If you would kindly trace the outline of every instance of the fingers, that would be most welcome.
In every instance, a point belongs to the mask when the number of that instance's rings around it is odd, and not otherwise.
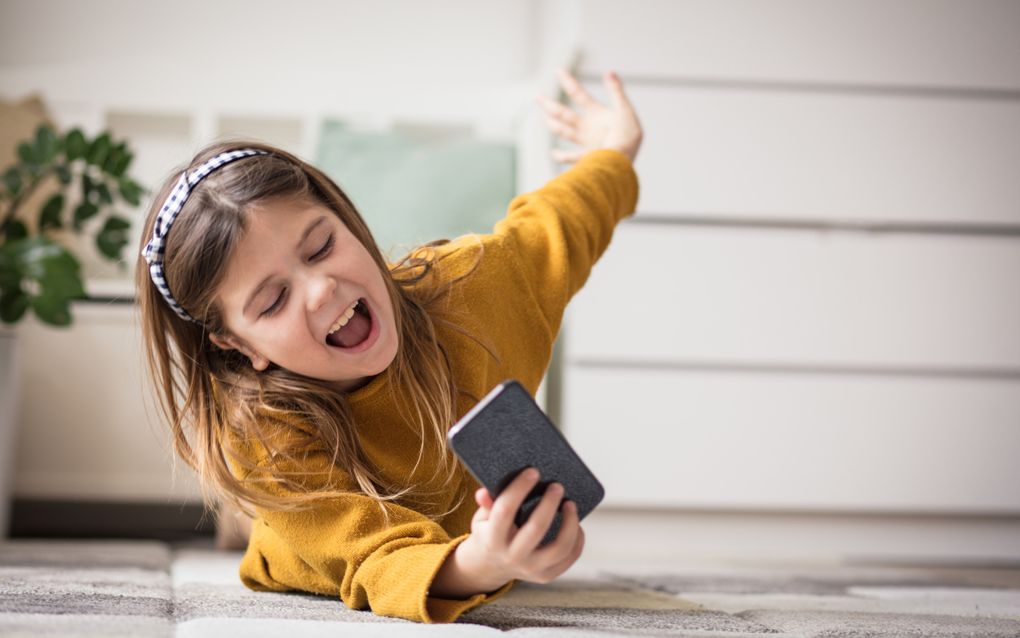
[[[479,506],[473,517],[473,522],[479,522],[486,521],[490,518],[493,502],[486,488],[482,487],[475,491],[475,498],[476,502]]]
[[[572,536],[570,548],[567,554],[564,558],[547,569],[540,576],[541,580],[545,582],[549,582],[562,574],[577,561],[583,551],[585,540],[583,529],[577,526],[576,533]],[[556,542],[560,541],[559,536]],[[545,549],[551,549],[551,545],[550,547]]]
[[[560,121],[547,116],[547,123],[550,129],[562,138],[576,144],[580,144],[582,143],[577,129],[564,124]]]
[[[531,513],[526,523],[520,529],[511,542],[511,554],[519,556],[532,553],[546,533],[561,503],[564,493],[563,485],[557,483],[550,483],[546,488],[541,500]]]
[[[633,109],[624,92],[622,83],[615,71],[607,71],[603,77],[604,82],[613,105],[617,109]]]
[[[564,105],[550,99],[542,94],[535,95],[536,101],[544,108],[549,116],[558,120],[570,126],[576,126],[580,120],[579,116],[572,110]]]
[[[583,108],[587,108],[593,106],[597,106],[598,102],[593,98],[573,76],[563,69],[557,69],[557,75],[563,88],[570,98],[577,104]]]
[[[516,513],[527,496],[537,483],[539,479],[538,469],[529,468],[520,473],[499,495],[493,504],[490,520],[495,532],[501,539],[509,536],[512,529],[516,527],[514,521]]]

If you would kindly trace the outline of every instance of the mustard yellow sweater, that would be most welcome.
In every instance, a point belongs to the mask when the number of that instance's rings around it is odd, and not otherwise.
[[[547,368],[566,304],[586,281],[595,262],[607,248],[617,222],[635,211],[639,182],[628,157],[614,150],[600,149],[587,153],[575,165],[536,191],[515,197],[491,234],[462,236],[439,248],[440,276],[448,279],[469,269],[475,263],[479,237],[485,249],[478,270],[456,284],[454,302],[466,318],[466,329],[494,343],[503,362],[499,366],[478,344],[456,332],[436,325],[459,383],[478,399],[504,379],[517,378],[534,396]],[[445,599],[429,595],[430,584],[447,557],[470,533],[470,523],[477,506],[472,493],[480,486],[463,467],[460,477],[432,511],[446,511],[463,495],[463,503],[437,524],[412,507],[391,506],[391,524],[387,526],[376,503],[365,495],[333,500],[308,512],[274,512],[259,507],[247,550],[240,566],[241,581],[250,589],[261,591],[304,591],[340,597],[348,607],[426,623],[452,622],[468,610],[499,597],[513,586],[513,580],[494,592],[481,593],[466,599]],[[414,428],[399,423],[388,372],[384,372],[348,396],[359,434],[371,463],[395,484],[404,484],[417,461],[421,440]],[[423,458],[411,479],[429,484],[438,460]],[[342,489],[358,490],[356,484],[336,467]],[[458,418],[470,409],[472,401],[461,394],[457,407]],[[309,457],[308,463],[330,463],[325,454]],[[255,462],[266,462],[264,449],[251,453]],[[252,486],[267,490],[279,490],[257,482]],[[430,488],[438,488],[442,481],[437,476]]]

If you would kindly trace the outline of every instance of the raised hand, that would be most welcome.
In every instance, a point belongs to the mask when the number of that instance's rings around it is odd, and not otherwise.
[[[569,151],[552,149],[552,159],[565,163],[576,161],[589,151],[601,148],[611,148],[621,151],[634,162],[644,134],[634,108],[625,94],[619,77],[612,71],[606,72],[602,77],[613,105],[608,107],[595,100],[571,74],[559,68],[558,75],[562,86],[571,99],[583,112],[578,113],[568,107],[540,94],[534,99],[545,109],[548,125],[553,133],[564,139],[580,146],[578,150]]]

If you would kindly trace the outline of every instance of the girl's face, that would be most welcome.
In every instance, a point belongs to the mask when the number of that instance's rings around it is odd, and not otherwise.
[[[209,335],[216,346],[237,349],[250,358],[255,369],[264,370],[271,362],[296,373],[322,380],[333,381],[340,391],[348,392],[367,384],[372,377],[384,371],[396,357],[398,345],[393,309],[383,276],[372,257],[336,214],[323,204],[305,199],[278,198],[250,209],[249,225],[230,258],[224,279],[216,293],[228,335]],[[326,336],[352,305],[361,300],[371,314],[371,331],[363,342],[348,349],[329,344]]]

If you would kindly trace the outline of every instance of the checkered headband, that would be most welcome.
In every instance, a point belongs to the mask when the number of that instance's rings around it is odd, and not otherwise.
[[[168,304],[180,318],[201,324],[201,322],[191,317],[174,299],[167,284],[163,267],[166,239],[172,225],[187,199],[199,182],[215,170],[228,163],[249,156],[269,153],[258,149],[240,149],[221,153],[205,162],[190,174],[185,170],[170,193],[155,220],[152,237],[141,252],[149,267],[150,277]]]

